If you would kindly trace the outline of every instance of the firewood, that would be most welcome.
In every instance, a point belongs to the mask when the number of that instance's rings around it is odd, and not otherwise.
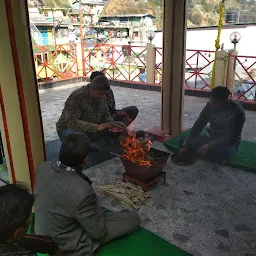
[[[144,203],[149,196],[141,189],[141,187],[135,185],[130,183],[125,183],[119,182],[114,185],[107,185],[99,187],[99,190],[104,193],[117,199],[133,208],[138,209],[138,205]]]
[[[137,209],[138,209],[138,206],[137,206],[130,200],[124,196],[122,195],[107,191],[103,190],[102,191],[102,192],[115,198],[121,201],[129,206],[134,208]]]

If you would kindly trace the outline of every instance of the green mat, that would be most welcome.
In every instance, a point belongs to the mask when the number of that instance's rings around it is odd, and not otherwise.
[[[180,249],[163,239],[149,231],[141,227],[138,231],[133,234],[114,241],[107,244],[99,250],[96,254],[96,256],[112,256],[116,255],[121,256],[139,256],[143,255],[152,256],[186,256],[190,255],[190,254]]]
[[[140,256],[144,255],[151,256],[190,256],[190,254],[182,250],[171,244],[167,241],[163,239],[151,232],[141,227],[138,231],[130,235],[113,241],[107,244],[99,250],[97,251],[96,256]],[[34,218],[35,218],[34,214],[31,216],[31,220],[29,232],[30,234],[34,233]],[[46,256],[48,255],[42,254],[38,254],[38,256]]]
[[[256,143],[247,141],[241,141],[237,152],[235,156],[229,160],[228,165],[235,167],[236,167],[249,170],[256,171],[256,161],[255,157],[256,147]],[[191,130],[186,130],[168,141],[164,142],[165,147],[173,152],[177,152],[179,148],[178,144],[179,144],[180,139],[181,139],[187,136],[190,131]],[[203,131],[202,134],[205,134],[205,131]]]

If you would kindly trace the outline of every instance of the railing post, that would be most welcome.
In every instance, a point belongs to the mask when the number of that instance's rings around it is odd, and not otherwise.
[[[226,79],[227,67],[228,59],[227,55],[228,55],[227,51],[222,50],[215,53],[217,54],[216,59],[215,72],[215,76],[214,87],[221,86],[225,86],[226,84]]]
[[[217,52],[216,62],[215,71],[215,78],[214,87],[220,86],[224,86],[228,88],[232,94],[233,90],[234,92],[235,71],[234,65],[236,60],[237,53],[238,52],[234,50],[226,51],[222,50],[222,51]]]
[[[230,50],[229,52],[228,50],[228,56],[226,76],[226,86],[230,91],[232,94],[234,91],[235,76],[236,72],[236,60],[238,53],[238,52],[234,50]]]
[[[153,43],[148,43],[147,45],[146,62],[146,82],[151,84],[155,83],[155,74],[156,60],[156,56],[155,45],[151,44]]]
[[[77,44],[76,50],[77,58],[78,70],[78,74],[79,76],[83,76],[85,71],[84,68],[84,54],[81,53],[84,52],[84,46],[82,42],[81,42]]]

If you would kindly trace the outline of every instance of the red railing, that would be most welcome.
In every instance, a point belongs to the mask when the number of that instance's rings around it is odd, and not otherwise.
[[[186,55],[186,62],[185,83],[185,88],[195,90],[204,90],[209,91],[210,89],[210,84],[213,62],[214,64],[214,53],[213,51],[199,50],[187,50]]]
[[[109,79],[135,82],[138,83],[146,83],[146,58],[147,50],[146,46],[117,45],[84,43],[81,48],[81,45],[72,44],[51,46],[34,46],[34,57],[37,77],[39,82],[55,80],[61,80],[81,76],[90,76],[91,72],[97,70],[104,70]],[[256,57],[250,56],[234,56],[228,55],[228,70],[235,70],[235,78],[227,77],[225,86],[234,86],[233,98],[243,101],[256,103]],[[211,76],[214,59],[214,52],[205,50],[186,50],[186,59],[185,86],[186,90],[210,91],[210,86]],[[163,60],[162,48],[155,48],[155,84],[162,84],[162,58]]]
[[[250,56],[230,56],[229,59],[229,65],[233,64],[233,69],[235,72],[235,76],[234,83],[232,80],[231,84],[234,84],[234,90],[233,97],[234,98],[239,100],[242,101],[254,103],[256,102],[256,57]],[[229,76],[227,79],[227,85],[229,82]],[[233,57],[233,62],[231,62]]]
[[[61,80],[78,76],[77,48],[77,44],[65,44],[67,45],[45,46],[33,46],[34,53],[34,57],[36,72],[37,77],[38,81],[42,82],[54,80]]]
[[[115,80],[119,80],[139,82],[145,82],[144,76],[145,78],[146,58],[145,60],[147,50],[145,46],[118,45],[100,44],[90,44],[84,43],[84,68],[85,66],[84,76],[89,76],[92,71],[99,70],[104,70],[108,78]]]
[[[198,50],[186,50],[186,61],[185,84],[185,88],[193,90],[209,90],[213,61],[214,63],[214,51]],[[156,61],[155,72],[155,83],[161,84],[162,80],[162,48],[155,48],[155,57]]]

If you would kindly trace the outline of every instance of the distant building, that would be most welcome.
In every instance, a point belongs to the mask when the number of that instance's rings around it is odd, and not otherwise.
[[[97,23],[99,19],[101,11],[102,11],[106,3],[106,1],[100,0],[95,1],[91,0],[82,0],[83,16],[83,23],[85,27],[87,27],[92,26],[92,25]],[[79,25],[80,25],[79,5],[79,1],[77,0],[72,3],[72,10],[69,11],[69,16],[74,26]]]
[[[99,21],[94,27],[99,35],[103,35],[106,37],[131,38],[131,41],[135,41],[146,42],[147,40],[146,33],[148,29],[153,29],[153,20],[154,16],[150,14],[138,14],[116,15],[105,15],[103,14],[99,20]]]
[[[55,18],[62,18],[66,16],[67,16],[67,15],[69,8],[54,8],[46,7],[43,7],[39,8],[41,14],[46,17]]]
[[[38,8],[33,7],[29,9],[30,23],[31,35],[36,45],[52,45],[56,43],[57,44],[62,44],[69,43],[69,38],[68,23],[63,16],[56,17],[55,15],[59,16],[58,15],[59,8],[58,10],[56,9],[53,15],[51,8],[43,8],[44,12],[43,11],[43,15],[40,13]],[[46,11],[52,14],[51,16],[45,14]]]

